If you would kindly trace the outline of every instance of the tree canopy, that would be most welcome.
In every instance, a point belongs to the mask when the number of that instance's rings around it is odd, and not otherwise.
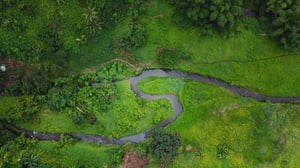
[[[241,15],[242,0],[175,0],[175,5],[178,11],[183,14],[183,16],[189,20],[194,24],[203,27],[207,29],[215,29],[221,32],[225,32],[231,30],[235,26],[237,21]]]
[[[267,1],[267,7],[266,11],[272,16],[271,18],[273,32],[272,30],[272,36],[278,39],[279,39],[280,43],[286,48],[299,48],[300,44],[300,1],[298,0],[271,0]]]

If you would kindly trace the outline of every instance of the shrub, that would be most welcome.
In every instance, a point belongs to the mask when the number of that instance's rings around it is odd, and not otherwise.
[[[13,82],[6,88],[6,92],[7,94],[16,95],[26,95],[30,94],[31,95],[35,95],[44,94],[48,92],[52,85],[52,83],[50,80],[51,75],[48,70],[46,66],[41,65],[37,67],[24,67],[26,66],[15,67],[13,70],[12,76]]]
[[[95,112],[104,112],[110,104],[112,101],[115,95],[115,88],[113,84],[104,82],[98,87],[90,87],[92,86],[82,88],[79,90],[76,103],[83,109],[85,113],[93,115]]]
[[[160,130],[154,130],[147,135],[148,136],[151,138],[150,146],[150,150],[158,159],[162,167],[166,166],[170,163],[172,162],[173,158],[177,155],[177,151],[179,147],[181,144],[181,138],[179,134],[174,134],[166,133],[159,129]]]
[[[39,163],[38,165],[39,160],[38,156],[36,154],[30,153],[26,153],[22,155],[21,162],[23,166],[23,167],[28,168],[33,168],[38,167]]]
[[[217,152],[217,157],[220,159],[226,159],[230,157],[230,154],[228,146],[224,144],[219,144],[216,146]]]
[[[161,121],[162,117],[161,113],[158,111],[155,113],[152,123],[153,121],[153,124],[157,124]]]
[[[79,125],[83,124],[84,121],[84,117],[82,115],[78,115],[78,116],[73,117],[73,123],[77,125]]]
[[[119,166],[123,159],[123,157],[125,153],[125,152],[124,148],[117,148],[119,149],[115,149],[115,152],[114,150],[113,154],[111,158],[111,161],[110,161],[112,165],[117,166],[115,167]]]
[[[30,120],[39,110],[40,112],[40,108],[37,102],[33,96],[29,96],[25,97],[19,97],[14,99],[14,101],[8,100],[4,100],[2,107],[1,109],[0,107],[0,119],[2,119],[9,122],[14,121],[23,121]]]
[[[167,68],[172,68],[181,60],[190,60],[190,55],[192,54],[186,51],[181,51],[177,49],[171,48],[158,48],[158,60],[160,64],[161,65]]]
[[[118,50],[125,51],[129,51],[134,48],[137,48],[143,46],[146,42],[147,33],[146,29],[144,25],[140,23],[130,23],[129,26],[130,30],[124,34],[118,39],[116,41],[116,47]]]
[[[60,90],[62,89],[56,88],[51,88],[53,89],[49,90],[48,96],[48,100],[47,103],[50,108],[50,109],[55,110],[60,110],[66,107],[67,105],[66,99],[65,98],[63,94],[65,94]]]

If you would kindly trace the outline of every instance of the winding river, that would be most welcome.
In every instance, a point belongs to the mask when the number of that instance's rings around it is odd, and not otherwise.
[[[221,80],[207,77],[196,74],[189,74],[181,71],[175,70],[152,69],[154,70],[147,70],[143,71],[140,75],[133,77],[129,78],[131,89],[138,96],[144,99],[151,100],[161,99],[164,98],[169,100],[172,106],[174,114],[171,118],[162,122],[154,128],[159,128],[164,127],[169,124],[175,121],[180,114],[182,113],[183,109],[182,105],[180,104],[178,96],[173,94],[167,94],[153,95],[147,94],[137,89],[137,83],[143,79],[150,76],[159,77],[172,77],[183,78],[205,83],[213,85],[222,87],[234,93],[244,97],[249,97],[261,102],[268,101],[274,103],[293,103],[300,102],[300,97],[276,97],[260,95],[259,93],[253,92],[241,87],[233,86]],[[148,131],[146,131],[141,133],[129,136],[124,137],[120,139],[108,138],[93,134],[75,133],[63,133],[82,141],[97,143],[102,144],[109,144],[122,145],[128,142],[141,142],[145,140]],[[28,137],[34,138],[40,140],[59,140],[61,133],[47,133],[37,132],[20,128],[20,131],[25,133],[24,134]]]

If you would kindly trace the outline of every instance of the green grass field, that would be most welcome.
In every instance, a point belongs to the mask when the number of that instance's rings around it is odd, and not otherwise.
[[[180,79],[168,78],[147,78],[140,82],[139,88],[150,94],[169,93],[178,93],[184,110],[178,119],[172,124],[168,126],[168,130],[180,133],[183,139],[183,143],[178,156],[171,167],[264,167],[283,167],[281,166],[294,167],[300,165],[299,156],[296,151],[298,150],[297,144],[299,140],[299,105],[260,103],[248,98],[243,98],[233,94],[221,88],[205,84]],[[219,159],[216,147],[219,143],[227,146],[229,153],[227,159]],[[170,89],[174,86],[174,91]]]
[[[70,167],[75,163],[82,166],[86,165],[103,167],[109,163],[110,162],[110,158],[112,154],[113,149],[116,149],[116,147],[105,146],[101,146],[93,144],[85,143],[77,143],[73,145],[70,145],[62,146],[58,143],[60,142],[38,142],[35,147],[38,151],[39,150],[43,151],[42,155],[44,155],[45,161],[49,164],[55,164],[58,166],[66,165],[64,166]],[[67,160],[69,163],[64,162]]]

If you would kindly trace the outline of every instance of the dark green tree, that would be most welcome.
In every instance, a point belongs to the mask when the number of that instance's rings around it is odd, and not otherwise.
[[[284,48],[293,49],[299,48],[300,44],[300,1],[298,0],[268,0],[267,3],[267,7],[266,11],[268,12],[271,17],[272,27],[272,36],[278,39],[283,46]]]
[[[230,31],[234,28],[238,20],[242,13],[241,12],[242,0],[175,0],[175,5],[180,14],[186,18],[194,24],[203,28],[207,30],[211,29],[215,29],[221,32],[225,32]]]
[[[181,138],[179,134],[172,134],[164,132],[160,129],[156,130],[154,130],[147,135],[151,138],[150,149],[150,151],[157,157],[160,162],[161,166],[164,167],[168,165],[168,164],[172,162],[173,158],[177,155],[177,151],[179,147],[181,144]]]
[[[61,88],[53,88],[49,90],[48,96],[48,100],[47,102],[50,108],[54,110],[61,110],[67,107],[73,107],[75,104],[76,93],[76,89],[75,89],[71,86],[66,85]]]

